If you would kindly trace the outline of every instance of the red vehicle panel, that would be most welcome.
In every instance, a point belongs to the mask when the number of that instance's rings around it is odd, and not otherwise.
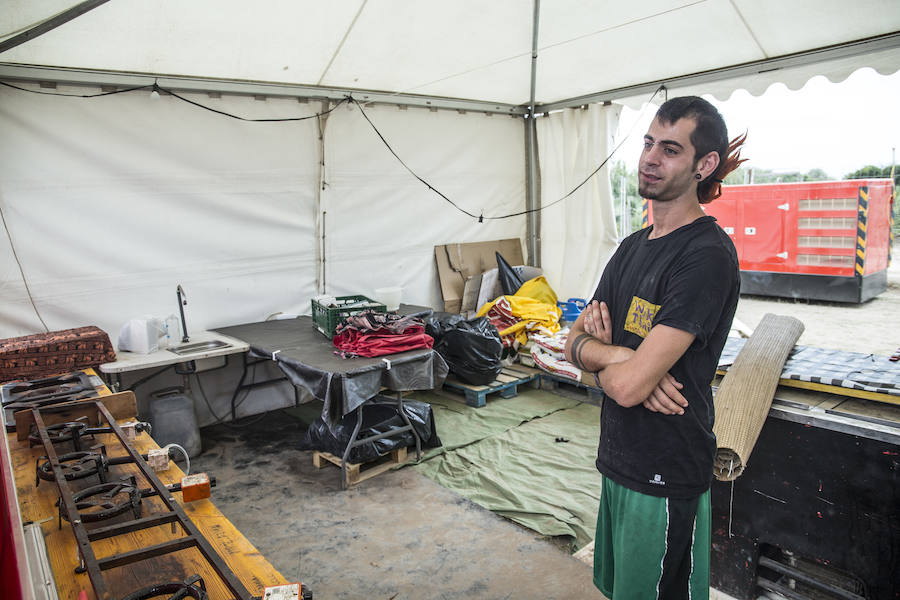
[[[856,180],[724,186],[722,197],[703,208],[731,235],[739,254],[741,269],[745,271],[841,276],[867,275],[887,269],[890,243],[890,203],[892,185],[889,179]]]

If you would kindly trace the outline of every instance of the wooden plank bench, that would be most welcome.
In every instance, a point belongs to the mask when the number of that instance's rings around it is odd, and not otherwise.
[[[473,385],[465,383],[450,375],[445,381],[444,387],[464,393],[466,404],[473,407],[483,407],[486,403],[487,394],[499,393],[502,398],[509,398],[517,396],[518,386],[533,381],[537,375],[515,367],[504,367],[497,376],[496,380],[486,385]]]
[[[406,447],[393,450],[390,454],[371,462],[363,463],[346,463],[346,486],[348,487],[366,480],[389,470],[400,464],[405,463],[408,459]],[[329,463],[341,468],[342,458],[326,452],[314,451],[313,456],[313,466],[319,470]]]

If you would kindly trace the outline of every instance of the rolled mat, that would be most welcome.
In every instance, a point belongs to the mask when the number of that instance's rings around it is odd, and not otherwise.
[[[769,411],[787,357],[804,330],[804,324],[796,318],[766,314],[740,352],[723,378],[714,399],[715,413],[715,424],[713,430],[717,439],[717,449],[714,465],[714,476],[721,481],[730,481],[735,479],[743,472]]]

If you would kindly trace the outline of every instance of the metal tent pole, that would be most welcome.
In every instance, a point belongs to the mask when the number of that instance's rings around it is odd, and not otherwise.
[[[526,197],[527,221],[527,243],[528,263],[533,266],[541,267],[541,258],[540,227],[541,223],[539,208],[539,186],[537,174],[537,148],[535,114],[536,79],[540,4],[540,0],[534,0],[530,95],[527,115],[524,120],[525,126],[526,161]]]

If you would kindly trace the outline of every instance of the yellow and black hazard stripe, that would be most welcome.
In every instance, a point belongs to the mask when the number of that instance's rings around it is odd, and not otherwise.
[[[894,233],[894,226],[895,222],[894,215],[894,210],[893,206],[894,202],[894,198],[892,197],[890,205],[889,230],[888,260],[888,266],[892,265],[892,250],[894,243],[895,236]]]
[[[892,250],[894,243],[895,236],[894,235],[894,227],[895,221],[894,216],[894,212],[896,197],[895,169],[893,164],[890,175],[892,186],[892,191],[889,203],[889,234],[888,257],[888,266],[890,266],[892,262]]]
[[[645,228],[649,226],[649,200],[642,198],[641,228]]]
[[[860,186],[858,193],[857,237],[855,267],[857,276],[862,277],[865,269],[867,220],[868,212],[869,195],[867,186]]]

